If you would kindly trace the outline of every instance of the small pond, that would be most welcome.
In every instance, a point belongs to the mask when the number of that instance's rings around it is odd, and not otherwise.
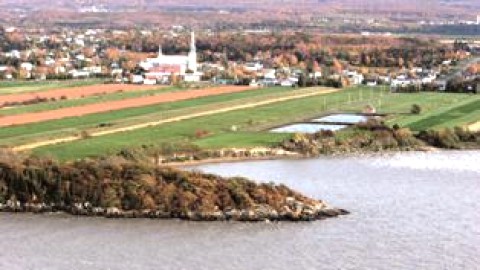
[[[354,124],[367,121],[368,117],[364,115],[350,114],[333,114],[327,116],[310,120],[303,123],[294,123],[283,126],[276,128],[270,130],[270,132],[277,133],[314,133],[318,132],[322,130],[331,131],[337,131],[347,127]]]
[[[331,115],[311,120],[313,122],[318,122],[337,123],[343,123],[354,124],[367,121],[368,117],[364,115],[346,114],[333,114],[335,115]]]
[[[315,133],[324,130],[336,131],[347,127],[347,125],[324,124],[316,124],[314,123],[310,124],[306,123],[303,123],[299,124],[293,124],[284,126],[270,130],[270,132],[277,133]]]

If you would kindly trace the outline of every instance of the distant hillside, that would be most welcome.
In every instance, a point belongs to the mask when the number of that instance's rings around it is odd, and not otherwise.
[[[27,26],[40,24],[47,27],[53,26],[92,27],[123,27],[127,28],[135,26],[160,27],[169,27],[173,25],[180,25],[218,29],[230,29],[242,25],[249,27],[262,27],[274,25],[281,29],[299,25],[305,26],[324,16],[332,17],[341,23],[343,18],[368,20],[373,18],[382,21],[386,19],[390,24],[388,30],[395,29],[390,26],[404,27],[398,23],[415,24],[420,21],[437,19],[448,20],[475,20],[477,13],[480,13],[480,0],[366,0],[362,1],[358,0],[0,0],[0,25],[20,25]],[[335,29],[341,32],[357,32],[361,30],[350,25],[348,29]],[[334,22],[331,26],[339,26]]]
[[[366,0],[362,1],[356,0],[72,0],[0,0],[0,5],[5,6],[10,5],[29,8],[50,8],[54,7],[61,8],[68,8],[79,7],[87,5],[103,5],[112,8],[127,6],[136,7],[165,7],[180,6],[224,8],[231,7],[238,7],[255,9],[259,7],[280,8],[283,6],[291,6],[301,8],[304,6],[327,6],[338,9],[387,9],[410,10],[429,8],[471,8],[480,7],[480,1],[474,0],[424,0],[420,1],[414,0],[405,0],[401,1],[395,0]]]

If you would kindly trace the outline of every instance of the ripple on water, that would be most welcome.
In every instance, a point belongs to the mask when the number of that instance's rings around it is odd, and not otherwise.
[[[447,154],[442,151],[439,152],[422,152],[400,153],[393,154],[387,158],[382,157],[364,160],[363,161],[372,164],[373,166],[395,168],[405,168],[417,170],[442,170],[451,172],[454,171],[470,171],[480,173],[480,157],[476,151],[467,151],[463,152],[459,151],[451,151]]]

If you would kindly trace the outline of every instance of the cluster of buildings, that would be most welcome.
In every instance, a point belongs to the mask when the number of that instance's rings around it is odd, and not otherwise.
[[[104,41],[102,30],[89,30],[81,32],[75,32],[71,31],[55,35],[37,34],[25,34],[14,28],[6,28],[6,35],[16,35],[24,38],[22,45],[26,48],[20,49],[18,44],[9,46],[12,48],[0,52],[0,79],[9,80],[17,79],[21,80],[36,79],[36,80],[99,77],[108,77],[116,73],[120,72],[118,63],[110,62],[105,59],[105,49],[102,45]],[[44,44],[50,44],[50,48]]]
[[[476,20],[469,20],[463,19],[453,20],[431,20],[427,21],[425,20],[419,21],[419,24],[422,25],[480,25],[480,15],[479,13],[476,17]]]
[[[391,80],[390,87],[392,91],[396,91],[402,88],[413,87],[420,87],[423,85],[438,84],[440,88],[439,90],[445,90],[446,84],[442,81],[436,79],[440,76],[438,71],[427,70],[420,68],[414,68],[407,74],[401,74],[392,79]]]
[[[121,54],[126,51],[117,48],[119,56],[109,56],[109,46],[105,46],[106,40],[104,30],[88,30],[83,32],[70,32],[55,36],[39,35],[28,36],[26,41],[32,44],[42,44],[52,42],[60,45],[53,49],[47,49],[33,46],[23,50],[12,49],[4,52],[0,51],[0,80],[19,80],[76,79],[98,77],[113,80],[117,82],[143,84],[169,84],[174,81],[199,82],[202,77],[199,67],[194,32],[191,33],[190,50],[187,55],[167,55],[162,52],[162,45],[159,46],[158,55],[153,58],[137,59],[133,60],[125,59],[121,60]],[[8,34],[15,34],[16,29],[7,29]],[[129,66],[124,63],[130,61]]]
[[[440,91],[446,88],[446,80],[440,78],[440,69],[428,70],[420,68],[413,68],[400,74],[387,74],[382,76],[362,73],[354,69],[348,69],[330,74],[323,74],[318,67],[308,72],[297,67],[283,67],[273,68],[271,63],[266,60],[256,59],[247,63],[231,61],[227,63],[213,62],[198,63],[198,58],[194,31],[190,33],[190,41],[189,52],[184,55],[168,55],[163,53],[161,43],[156,56],[152,58],[146,57],[133,60],[121,60],[124,50],[113,47],[114,53],[108,51],[113,48],[108,42],[108,37],[115,36],[115,31],[110,31],[107,36],[104,30],[88,30],[75,32],[71,31],[54,35],[38,35],[26,38],[33,46],[27,49],[21,50],[12,49],[0,52],[0,80],[29,79],[43,80],[48,79],[71,79],[99,77],[113,80],[117,82],[141,84],[170,84],[180,81],[196,83],[205,80],[220,84],[248,84],[254,86],[278,86],[291,87],[297,85],[303,85],[305,81],[314,82],[329,80],[345,82],[349,85],[365,84],[371,86],[379,84],[390,85],[392,92],[402,88],[417,87],[428,85],[436,85]],[[16,28],[8,28],[4,30],[7,34],[15,34]],[[35,44],[56,44],[52,47],[44,46],[36,48]],[[451,62],[445,61],[441,66],[449,66]]]

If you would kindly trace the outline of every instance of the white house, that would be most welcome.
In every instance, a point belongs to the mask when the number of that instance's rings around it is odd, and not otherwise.
[[[265,69],[263,75],[264,73],[264,77],[265,79],[269,79],[273,80],[276,79],[276,70],[274,69]]]
[[[254,72],[258,72],[263,70],[264,65],[258,62],[250,62],[245,64],[245,68],[247,71]]]
[[[91,66],[87,67],[84,67],[82,70],[91,74],[101,74],[102,72],[102,67],[100,66]]]
[[[144,77],[141,75],[133,75],[131,79],[131,82],[135,84],[143,84],[144,82]]]
[[[81,70],[72,70],[68,72],[72,77],[73,78],[88,78],[90,76],[90,72]]]
[[[342,72],[347,78],[352,85],[357,85],[362,84],[364,80],[364,76],[356,71],[350,71],[346,70]]]
[[[33,70],[34,66],[33,64],[28,62],[23,62],[25,63],[21,63],[20,67],[23,69],[24,69],[29,72]]]

